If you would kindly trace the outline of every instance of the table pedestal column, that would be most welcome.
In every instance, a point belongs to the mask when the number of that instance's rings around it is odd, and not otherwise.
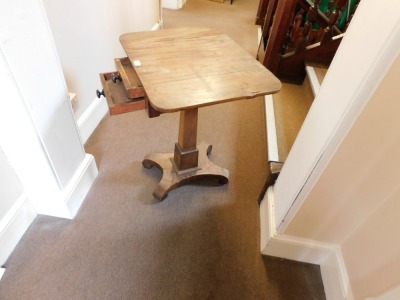
[[[169,191],[185,184],[200,180],[211,179],[221,184],[227,184],[229,175],[228,170],[215,165],[209,160],[208,156],[211,152],[212,146],[203,142],[197,145],[197,131],[198,109],[196,108],[181,111],[180,118],[179,132],[178,141],[175,145],[175,149],[174,153],[154,153],[146,156],[142,163],[144,167],[149,169],[155,166],[163,172],[162,178],[156,189],[153,193],[154,197],[160,200],[164,199],[167,195]]]

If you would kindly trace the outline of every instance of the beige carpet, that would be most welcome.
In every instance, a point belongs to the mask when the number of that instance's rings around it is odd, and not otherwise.
[[[162,203],[151,197],[161,175],[157,169],[146,170],[140,162],[148,152],[171,152],[177,139],[178,114],[168,114],[151,119],[142,111],[104,118],[86,145],[86,152],[94,154],[100,173],[74,221],[41,216],[37,218],[5,265],[7,270],[0,284],[0,299],[325,299],[319,267],[260,256],[258,197],[267,175],[266,148],[263,114],[263,102],[261,98],[203,108],[199,110],[199,123],[198,140],[213,144],[212,161],[230,170],[230,183],[223,186],[188,185],[172,191]],[[216,27],[230,35],[247,50],[253,54],[256,50],[256,28],[253,24],[258,4],[256,0],[235,0],[233,6],[204,0],[188,0],[183,10],[164,12],[165,27],[206,25]]]

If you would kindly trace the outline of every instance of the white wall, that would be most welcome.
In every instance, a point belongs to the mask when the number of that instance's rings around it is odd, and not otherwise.
[[[2,264],[32,221],[37,213],[66,218],[73,218],[77,212],[97,174],[97,168],[93,157],[85,153],[69,102],[69,97],[58,57],[41,0],[29,0],[12,1],[0,0],[0,77],[2,97],[0,97],[0,147],[9,166],[8,171],[3,170],[1,174],[11,180],[10,186],[4,187],[5,181],[1,182],[1,191],[6,198],[0,207],[0,263]]]
[[[10,164],[1,147],[0,148],[0,213],[0,266],[2,266],[14,248],[25,231],[36,216],[36,212],[30,205],[24,188],[11,165]]]
[[[158,0],[150,1],[146,0],[102,1],[45,1],[52,26],[51,30],[42,0],[24,0],[14,1],[0,0],[0,77],[2,97],[0,99],[0,267],[7,258],[38,213],[65,218],[73,218],[78,211],[97,174],[97,169],[93,156],[85,153],[80,134],[69,101],[68,89],[78,94],[80,109],[78,116],[84,112],[88,115],[87,109],[95,97],[95,89],[100,88],[99,73],[114,70],[113,59],[124,55],[118,40],[120,34],[131,31],[151,29],[159,19]],[[90,131],[98,124],[93,123]],[[85,133],[85,140],[91,131]],[[54,42],[52,32],[54,32],[56,43]],[[65,79],[65,73],[68,83],[68,88]]]
[[[66,91],[65,82],[60,69],[60,65],[54,47],[53,41],[49,35],[47,24],[40,1],[15,1],[4,6],[0,21],[2,50],[11,69],[19,91],[29,111],[40,137],[46,146],[46,150],[57,173],[57,178],[60,184],[65,187],[73,175],[75,170],[84,158],[84,152],[81,146],[73,147],[69,145],[80,145],[79,137],[75,126],[64,126],[69,123],[73,124],[74,120],[67,99],[68,95]],[[70,161],[67,166],[64,161]]]
[[[362,113],[315,185],[302,206],[285,231],[288,235],[340,245],[354,295],[358,299],[379,295],[400,283],[400,241],[396,236],[396,229],[400,227],[400,130],[400,109],[398,93],[398,80],[400,76],[400,56],[399,56]]]
[[[285,240],[286,246],[294,241],[303,250],[328,249],[326,253],[333,253],[336,258],[334,267],[340,277],[337,287],[342,285],[342,298],[331,299],[348,299],[352,293],[355,299],[380,296],[400,283],[400,242],[396,237],[396,231],[399,226],[400,167],[400,109],[398,96],[400,72],[400,17],[397,11],[385,9],[397,4],[395,0],[374,1],[366,0],[361,2],[357,12],[310,111],[274,188],[273,195],[276,213],[275,225],[278,237],[274,241]],[[348,281],[353,293],[346,291]],[[380,19],[386,22],[370,22]],[[322,270],[324,278],[325,266]]]
[[[61,0],[57,1],[43,0],[57,48],[69,91],[76,94],[79,102],[76,118],[80,117],[90,106],[96,98],[95,89],[101,90],[101,85],[99,77],[99,73],[115,71],[114,58],[126,56],[119,41],[119,36],[126,32],[150,30],[159,20],[159,0],[121,0],[117,1],[99,0]]]
[[[19,196],[21,196],[24,190],[22,185],[6,158],[0,146],[0,180],[1,184],[0,203],[0,220],[4,218],[9,210],[11,209],[15,199],[18,199]]]

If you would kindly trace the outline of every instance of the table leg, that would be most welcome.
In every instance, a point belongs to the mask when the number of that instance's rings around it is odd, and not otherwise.
[[[148,154],[145,158],[142,163],[145,168],[149,169],[155,166],[163,172],[162,178],[157,187],[153,193],[153,196],[159,200],[162,200],[167,197],[169,191],[186,184],[201,180],[212,180],[221,185],[228,183],[229,171],[212,163],[207,156],[211,153],[212,146],[203,142],[197,146],[199,152],[198,167],[194,170],[190,169],[186,171],[177,172],[174,167],[174,153],[158,153]]]
[[[184,110],[180,112],[180,119],[179,128],[178,143],[175,144],[174,159],[175,166],[177,171],[181,171],[190,169],[194,169],[198,167],[198,159],[197,138],[198,109],[197,107],[192,109]]]
[[[154,197],[160,200],[164,199],[167,195],[169,191],[185,184],[204,179],[211,179],[215,180],[220,184],[227,184],[229,175],[229,171],[213,164],[208,157],[211,151],[212,147],[204,142],[197,145],[197,134],[198,112],[197,108],[186,110],[180,112],[180,119],[178,141],[175,145],[174,153],[156,153],[147,155],[142,163],[144,167],[149,169],[155,166],[163,172],[162,178],[157,188],[153,193]]]

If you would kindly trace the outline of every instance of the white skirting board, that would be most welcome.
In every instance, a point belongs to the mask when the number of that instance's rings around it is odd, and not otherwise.
[[[162,8],[173,9],[181,9],[186,2],[186,0],[162,0]]]
[[[83,144],[85,143],[108,111],[108,107],[106,99],[103,97],[99,98],[96,98],[92,103],[85,111],[77,121],[77,123],[80,133],[81,139]]]
[[[321,273],[326,296],[328,300],[352,300],[353,298],[345,265],[339,245],[323,243],[318,241],[304,239],[291,236],[276,234],[274,215],[274,205],[273,186],[267,190],[266,194],[260,205],[261,244],[261,253],[265,255],[280,257],[296,261],[320,265]]]
[[[278,162],[280,161],[279,157],[279,153],[277,135],[276,125],[275,120],[275,116],[273,100],[273,95],[265,95],[265,113],[266,127],[267,139],[268,157],[268,161]]]
[[[3,265],[22,237],[37,215],[37,212],[29,201],[29,197],[27,193],[23,193],[8,212],[0,221],[0,266]],[[63,192],[61,196],[65,202],[65,205],[56,211],[64,211],[61,215],[53,214],[56,216],[71,219],[75,216],[86,196],[98,173],[96,164],[92,155],[86,154],[85,158],[81,165],[76,172],[69,185]]]
[[[98,171],[94,157],[90,154],[86,154],[84,160],[79,167],[75,173],[74,177],[71,179],[70,183],[64,191],[65,195],[65,200],[70,216],[67,217],[73,219],[78,211],[94,181],[98,174]]]
[[[0,267],[4,264],[9,256],[16,246],[28,228],[36,217],[37,213],[33,207],[30,203],[27,193],[23,193],[7,213],[0,221]]]

